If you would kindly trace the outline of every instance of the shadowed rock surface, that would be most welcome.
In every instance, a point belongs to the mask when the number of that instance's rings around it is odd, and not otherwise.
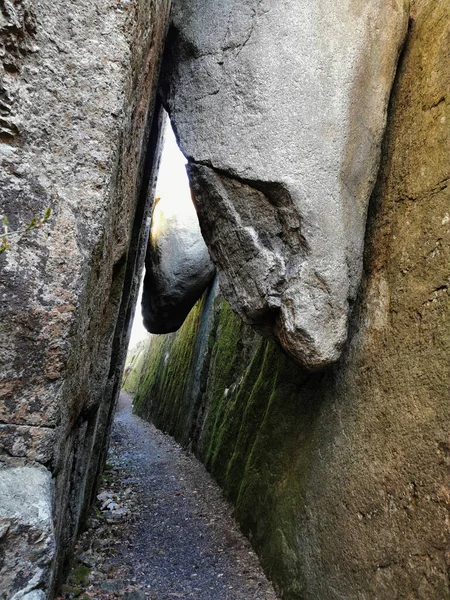
[[[150,207],[148,195],[159,132],[156,117],[149,151],[147,147],[153,116],[160,60],[167,28],[170,1],[153,0],[6,1],[0,1],[0,213],[9,217],[11,230],[19,229],[51,207],[52,217],[45,227],[14,241],[0,257],[0,461],[2,482],[14,476],[19,492],[15,498],[17,512],[9,510],[15,521],[0,538],[1,567],[0,590],[1,598],[53,597],[62,572],[67,568],[75,540],[104,459],[115,398],[119,390],[127,343],[128,324],[132,318],[148,235],[147,218]],[[36,527],[29,522],[34,505],[47,507],[52,513]],[[0,485],[0,509],[10,505],[9,491]],[[46,484],[30,486],[30,482],[43,472]],[[50,480],[54,489],[53,499],[49,497]]]
[[[189,312],[208,286],[216,273],[201,233],[195,209],[190,196],[179,198],[177,203],[172,203],[171,199],[157,198],[153,209],[149,243],[147,251],[142,306],[144,325],[150,333],[162,334],[176,331],[181,326]]]
[[[222,270],[221,284],[234,309],[211,288],[177,333],[154,337],[145,353],[135,399],[140,412],[197,453],[233,502],[236,516],[285,600],[442,600],[450,597],[449,383],[450,379],[450,207],[449,0],[412,0],[407,42],[401,57],[390,102],[380,170],[369,208],[362,283],[357,296],[367,199],[375,177],[386,104],[408,13],[402,0],[305,2],[176,0],[162,89],[189,164],[203,229],[213,257]],[[170,0],[0,1],[0,211],[9,216],[12,230],[52,207],[53,220],[0,255],[0,595],[16,600],[52,600],[91,501],[104,460],[148,233],[151,189],[158,158],[160,119],[152,117],[160,60],[169,18]],[[159,498],[154,536],[164,539],[164,501]],[[281,342],[296,363],[271,340],[261,338],[254,327]],[[144,568],[149,550],[143,543],[135,560]],[[180,509],[178,489],[167,504]],[[335,360],[333,367],[310,372]]]
[[[289,600],[441,600],[449,598],[450,536],[449,436],[450,426],[450,209],[450,72],[448,66],[450,47],[449,1],[419,0],[413,3],[409,33],[393,91],[380,173],[369,212],[363,284],[349,328],[350,342],[337,366],[322,373],[305,372],[286,357],[274,343],[262,339],[244,324],[221,298],[198,305],[179,332],[151,342],[135,400],[140,413],[194,449],[234,503],[236,516],[258,552],[263,567]],[[195,377],[199,382],[198,388],[183,385]]]
[[[181,148],[186,157],[203,235],[220,274],[221,290],[235,311],[247,322],[274,336],[296,361],[311,368],[320,368],[337,360],[347,337],[348,317],[360,282],[367,205],[376,177],[390,91],[408,20],[408,0],[354,2],[300,1],[285,3],[274,0],[237,0],[233,2],[175,0],[164,70],[164,95]]]

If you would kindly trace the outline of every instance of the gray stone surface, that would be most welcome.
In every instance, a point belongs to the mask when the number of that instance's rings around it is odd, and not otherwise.
[[[46,600],[46,595],[44,591],[40,590],[35,590],[23,596],[23,600]]]
[[[175,331],[181,326],[190,310],[203,293],[214,277],[215,269],[202,236],[198,222],[198,218],[191,199],[189,195],[175,203],[170,198],[157,200],[153,210],[151,230],[147,255],[142,307],[145,327],[152,333],[161,334]]]
[[[52,597],[64,564],[68,559],[103,459],[116,395],[119,389],[130,321],[144,260],[150,208],[147,189],[152,180],[152,149],[146,150],[152,120],[161,55],[168,23],[170,0],[105,0],[49,1],[0,1],[0,214],[8,215],[12,230],[20,227],[51,206],[52,216],[46,226],[23,237],[0,256],[0,451],[4,461],[14,466],[17,459],[42,463],[51,471],[55,481],[54,523],[57,546],[54,568],[47,576],[45,593]],[[25,545],[20,551],[28,557]]]
[[[54,558],[55,546],[53,523],[53,485],[51,473],[42,466],[0,467],[0,546],[2,558],[0,565],[0,597],[15,600],[23,599],[34,600],[46,597],[43,591],[35,591],[35,588],[46,587],[50,579],[51,567]]]
[[[449,2],[417,0],[411,5],[411,21],[391,100],[380,173],[369,211],[363,284],[350,325],[350,340],[340,363],[326,372],[306,375],[271,344],[260,340],[218,301],[209,313],[213,328],[206,345],[208,351],[190,362],[191,373],[201,373],[199,393],[185,392],[186,369],[185,358],[197,342],[189,336],[200,328],[190,319],[185,329],[145,354],[152,371],[137,394],[140,410],[199,454],[235,503],[235,515],[259,552],[262,563],[286,600],[441,600],[450,598],[450,478],[450,327],[450,135]],[[187,396],[194,410],[191,418]]]
[[[203,234],[220,274],[221,289],[233,307],[247,322],[273,334],[294,359],[312,369],[336,361],[346,340],[348,316],[360,282],[367,204],[378,170],[381,139],[384,131],[387,105],[400,49],[407,28],[408,0],[372,0],[363,3],[350,0],[340,2],[300,0],[289,4],[273,0],[237,0],[230,2],[199,0],[176,0],[163,89],[182,151],[187,156]]]

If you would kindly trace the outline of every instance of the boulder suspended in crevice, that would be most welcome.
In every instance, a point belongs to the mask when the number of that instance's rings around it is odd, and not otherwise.
[[[151,228],[147,253],[142,305],[142,310],[144,325],[150,333],[163,334],[176,331],[183,323],[187,315],[213,279],[215,270],[201,233],[196,212],[190,196],[186,196],[181,202],[174,203],[169,199],[156,199],[153,211]]]
[[[246,322],[274,336],[297,362],[314,370],[337,361],[347,338],[348,319],[361,277],[365,227],[368,202],[377,174],[388,100],[408,22],[408,0],[372,0],[363,3],[347,0],[339,3],[303,0],[288,4],[266,0],[237,0],[225,3],[204,0],[175,0],[161,88],[181,149],[186,156],[203,235],[219,273],[221,289],[231,306]]]

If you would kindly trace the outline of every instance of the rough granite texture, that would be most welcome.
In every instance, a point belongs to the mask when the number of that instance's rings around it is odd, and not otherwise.
[[[235,514],[259,553],[263,567],[288,600],[442,600],[450,597],[450,496],[449,477],[450,455],[450,332],[450,186],[450,119],[448,58],[450,51],[449,2],[418,0],[412,3],[410,29],[391,100],[380,175],[370,204],[363,283],[350,326],[350,340],[338,365],[322,373],[310,373],[295,365],[273,342],[263,340],[237,317],[223,300],[216,299],[214,309],[197,307],[178,334],[172,334],[154,344],[149,356],[151,367],[142,375],[135,402],[139,414],[151,416],[160,427],[173,433],[201,457],[235,504]],[[200,384],[186,396],[184,381],[195,376]]]
[[[143,324],[150,333],[161,334],[173,332],[179,329],[189,312],[214,278],[215,270],[201,233],[195,208],[188,194],[175,202],[170,198],[158,198],[154,203],[149,241],[146,258],[142,306]]]
[[[52,220],[42,229],[24,237],[0,256],[0,462],[13,473],[19,458],[35,469],[42,463],[54,479],[55,547],[37,562],[25,581],[18,578],[0,582],[0,597],[20,598],[44,569],[47,577],[35,582],[36,594],[52,597],[61,572],[65,569],[104,455],[111,415],[120,382],[129,326],[147,242],[149,206],[147,189],[152,180],[151,164],[157,164],[157,119],[148,152],[147,147],[170,0],[76,0],[70,3],[59,0],[0,0],[0,213],[8,215],[12,230],[52,207]],[[7,561],[16,539],[8,534],[4,550]],[[46,502],[45,488],[35,487],[36,502]],[[7,562],[2,567],[14,577],[15,562]],[[5,500],[0,489],[0,508]],[[53,535],[48,522],[47,537]]]
[[[163,95],[182,149],[186,157],[203,235],[220,274],[221,290],[236,312],[247,322],[266,334],[274,335],[295,360],[313,370],[337,361],[347,337],[348,319],[360,283],[367,205],[376,177],[390,91],[408,20],[408,0],[382,0],[358,1],[300,0],[290,3],[273,0],[235,0],[231,3],[205,0],[175,0],[163,75]]]
[[[51,473],[42,466],[18,466],[10,468],[0,465],[0,554],[2,558],[0,565],[0,597],[15,600],[26,598],[31,600],[33,591],[37,587],[45,586],[51,574],[50,569],[55,548],[53,525],[53,483]]]

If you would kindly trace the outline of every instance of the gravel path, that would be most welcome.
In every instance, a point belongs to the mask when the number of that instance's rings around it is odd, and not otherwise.
[[[218,487],[198,460],[187,454],[170,438],[131,413],[131,397],[122,391],[113,429],[106,477],[99,493],[97,509],[79,543],[73,571],[64,589],[63,598],[81,598],[139,600],[149,599],[158,600],[276,600],[277,596],[263,574],[257,558],[246,539],[242,536]]]

